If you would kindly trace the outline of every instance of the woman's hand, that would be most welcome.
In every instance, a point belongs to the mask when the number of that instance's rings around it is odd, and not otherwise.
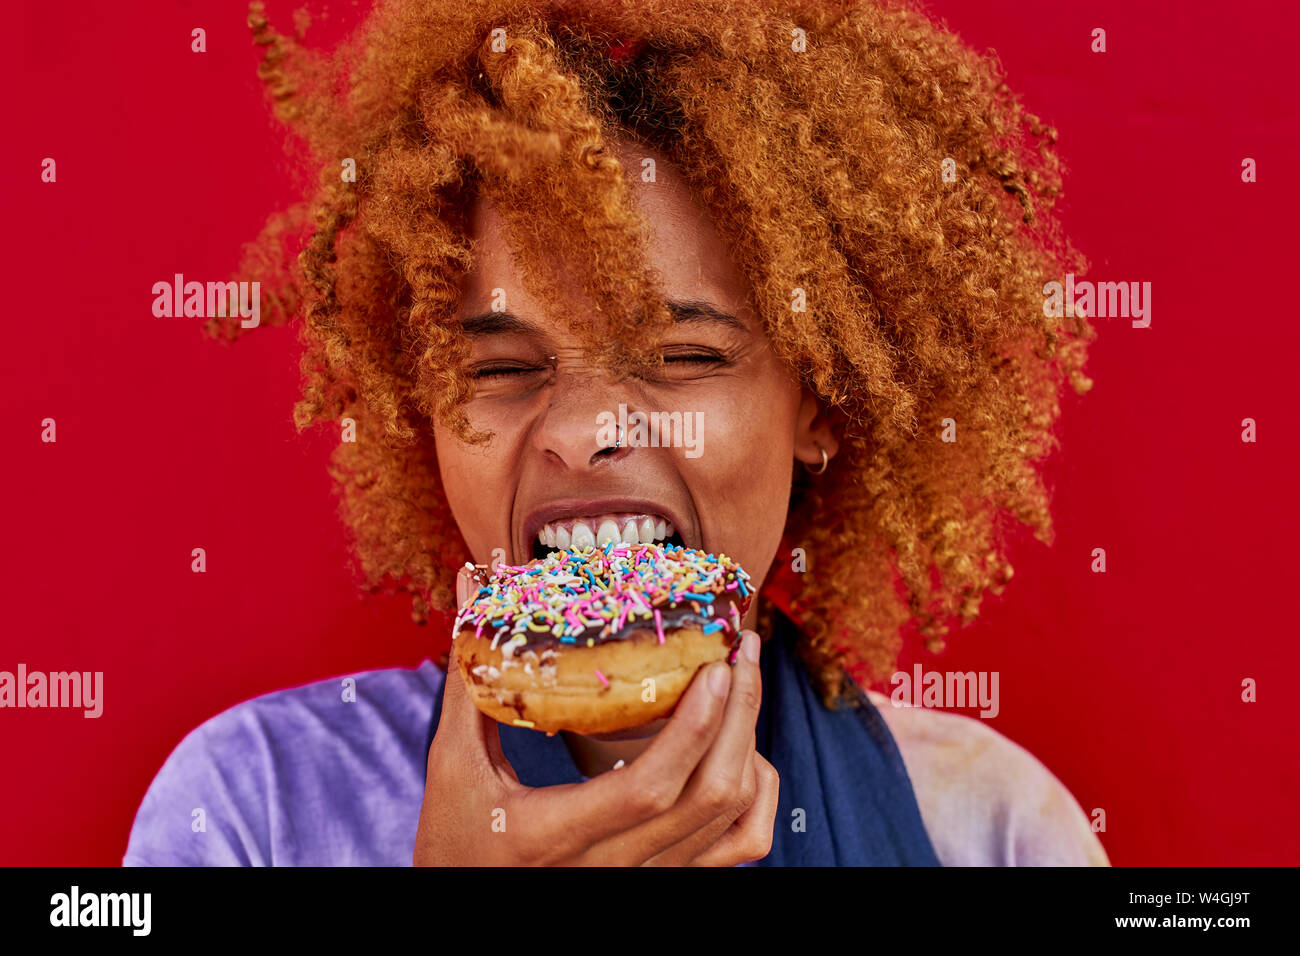
[[[497,722],[480,712],[469,697],[454,658],[449,662],[442,714],[428,757],[426,787],[413,854],[415,865],[690,865],[731,866],[765,857],[771,848],[779,785],[777,771],[755,750],[755,727],[761,699],[758,634],[747,630],[734,666],[719,662],[701,670],[683,695],[668,723],[633,763],[580,784],[533,788],[521,784],[502,751]]]

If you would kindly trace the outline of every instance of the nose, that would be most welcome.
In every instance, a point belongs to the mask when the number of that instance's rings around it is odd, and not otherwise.
[[[550,388],[550,400],[533,435],[534,447],[552,462],[571,472],[607,467],[626,458],[631,452],[624,430],[611,423],[626,419],[619,416],[620,406],[629,407],[629,384],[612,378],[607,372],[587,366],[577,367],[558,364]]]

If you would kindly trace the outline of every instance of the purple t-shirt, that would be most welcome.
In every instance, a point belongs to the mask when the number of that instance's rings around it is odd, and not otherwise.
[[[444,672],[427,659],[418,668],[374,670],[270,693],[235,706],[203,723],[181,741],[156,776],[137,812],[123,865],[411,865],[428,761],[424,742]],[[926,829],[944,865],[1107,865],[1106,856],[1087,818],[1067,789],[1032,755],[979,720],[936,710],[894,708],[886,697],[872,693],[871,698],[889,726],[911,778]]]
[[[415,669],[384,669],[353,675],[355,694],[342,677],[268,694],[232,707],[186,735],[162,767],[138,809],[123,865],[411,865],[424,788],[427,756],[423,750],[434,699],[445,675],[428,659]]]

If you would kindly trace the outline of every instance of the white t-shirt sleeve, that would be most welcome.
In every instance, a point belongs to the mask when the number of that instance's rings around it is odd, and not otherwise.
[[[895,707],[889,698],[872,690],[869,694],[894,737],[910,777],[924,824],[940,861],[947,866],[1109,866],[1108,858],[1084,811],[1066,787],[1032,754],[978,719],[934,709]]]

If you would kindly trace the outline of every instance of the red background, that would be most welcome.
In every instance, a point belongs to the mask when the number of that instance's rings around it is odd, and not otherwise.
[[[7,543],[0,669],[104,671],[105,713],[96,721],[66,710],[0,710],[5,786],[0,788],[0,863],[119,863],[138,801],[174,744],[201,721],[252,695],[356,670],[413,665],[445,648],[444,633],[411,626],[406,599],[362,599],[352,590],[325,465],[330,438],[296,435],[289,416],[297,385],[295,329],[260,329],[231,350],[200,337],[197,320],[153,318],[151,285],[178,272],[203,280],[226,277],[267,213],[292,199],[294,180],[258,86],[242,2],[138,6],[27,3],[3,53],[24,75],[10,79],[2,174],[8,344],[0,350]],[[1103,2],[1054,6],[1031,0],[974,5],[945,0],[933,8],[975,47],[997,49],[1014,89],[1061,133],[1068,175],[1065,223],[1093,264],[1092,279],[1153,282],[1151,328],[1103,319],[1091,366],[1095,391],[1065,404],[1062,453],[1050,467],[1059,537],[1051,550],[1026,538],[1017,546],[1012,587],[929,668],[999,670],[1002,704],[993,726],[1037,755],[1089,809],[1106,809],[1105,845],[1114,864],[1298,863],[1296,718],[1289,702],[1297,630],[1280,607],[1296,565],[1295,318],[1281,311],[1294,273],[1297,129],[1291,5]],[[357,4],[330,4],[308,37],[330,42],[357,17]],[[189,52],[192,27],[207,29],[208,53]],[[43,157],[57,158],[58,183],[39,182]],[[1092,28],[1108,30],[1108,53],[1089,52]],[[207,574],[189,571],[193,547],[207,548]],[[1258,160],[1258,183],[1241,183],[1242,158]],[[1108,573],[1090,572],[1092,548],[1107,549]],[[1240,441],[1242,418],[1258,420],[1259,442]],[[57,419],[57,444],[38,440],[44,417]],[[1258,703],[1240,701],[1244,677],[1258,681]],[[291,6],[273,2],[272,19],[288,30]]]

